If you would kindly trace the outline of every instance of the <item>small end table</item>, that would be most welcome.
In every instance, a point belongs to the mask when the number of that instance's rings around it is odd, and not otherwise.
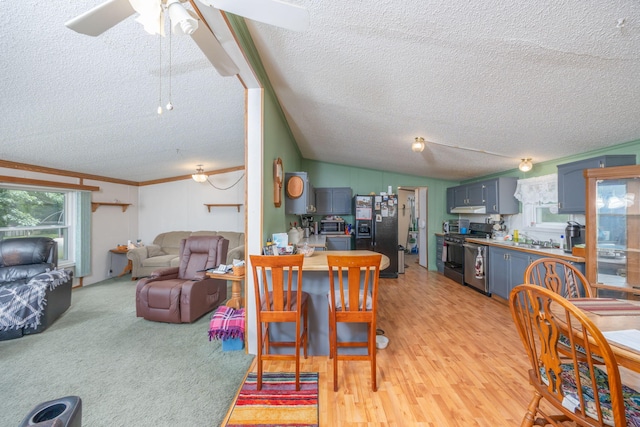
[[[244,307],[244,299],[242,296],[242,289],[241,285],[244,281],[246,275],[235,275],[231,273],[222,274],[212,273],[207,272],[206,275],[211,278],[232,281],[232,293],[231,298],[227,301],[225,305],[232,308],[237,309]]]
[[[132,262],[129,258],[128,261],[123,270],[117,277],[120,277],[124,275],[132,272]],[[124,255],[126,258],[126,255],[128,251],[128,249],[122,249],[117,248],[113,249],[109,249],[112,254]]]

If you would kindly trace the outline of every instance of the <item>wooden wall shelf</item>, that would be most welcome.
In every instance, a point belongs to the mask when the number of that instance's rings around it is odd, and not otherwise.
[[[127,208],[132,204],[124,203],[120,203],[100,202],[92,202],[91,204],[92,208],[92,212],[94,212],[101,206],[119,206],[122,208],[122,212],[126,212]]]
[[[236,207],[238,212],[240,212],[240,207],[243,205],[241,204],[203,204],[208,208],[208,212],[211,212],[211,207]]]

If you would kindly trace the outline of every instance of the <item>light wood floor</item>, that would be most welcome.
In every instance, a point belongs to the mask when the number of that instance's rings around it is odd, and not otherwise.
[[[339,391],[333,393],[332,362],[326,357],[310,357],[302,362],[302,369],[320,373],[319,410],[320,426],[519,426],[533,392],[525,375],[529,365],[512,320],[506,301],[484,296],[470,288],[462,286],[435,272],[428,271],[416,264],[414,257],[407,257],[405,273],[397,279],[382,279],[379,297],[378,326],[391,341],[386,349],[378,351],[378,392],[371,392],[368,361],[339,361]],[[294,371],[294,362],[265,362],[265,371]]]

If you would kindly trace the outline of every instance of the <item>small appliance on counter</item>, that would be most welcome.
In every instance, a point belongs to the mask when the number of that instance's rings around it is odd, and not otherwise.
[[[448,220],[443,223],[443,230],[445,234],[467,234],[470,228],[470,220],[466,219],[459,219],[457,220]],[[463,229],[467,230],[463,233]]]
[[[329,235],[340,235],[345,234],[345,229],[346,225],[344,219],[340,218],[333,217],[331,218],[325,218],[320,221],[320,234]]]
[[[574,246],[586,243],[585,242],[585,226],[581,225],[577,222],[573,221],[567,221],[567,226],[565,229],[565,241],[564,253],[572,253]]]

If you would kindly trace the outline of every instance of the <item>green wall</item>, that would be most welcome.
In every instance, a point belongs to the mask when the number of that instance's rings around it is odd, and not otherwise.
[[[382,171],[303,159],[302,164],[302,170],[308,171],[310,182],[316,187],[351,187],[354,194],[364,194],[386,192],[390,184],[393,188],[393,192],[397,193],[398,187],[428,187],[427,222],[428,250],[428,267],[431,271],[436,269],[435,260],[435,237],[434,233],[442,230],[442,221],[452,217],[446,213],[446,188],[457,185],[457,182]]]

